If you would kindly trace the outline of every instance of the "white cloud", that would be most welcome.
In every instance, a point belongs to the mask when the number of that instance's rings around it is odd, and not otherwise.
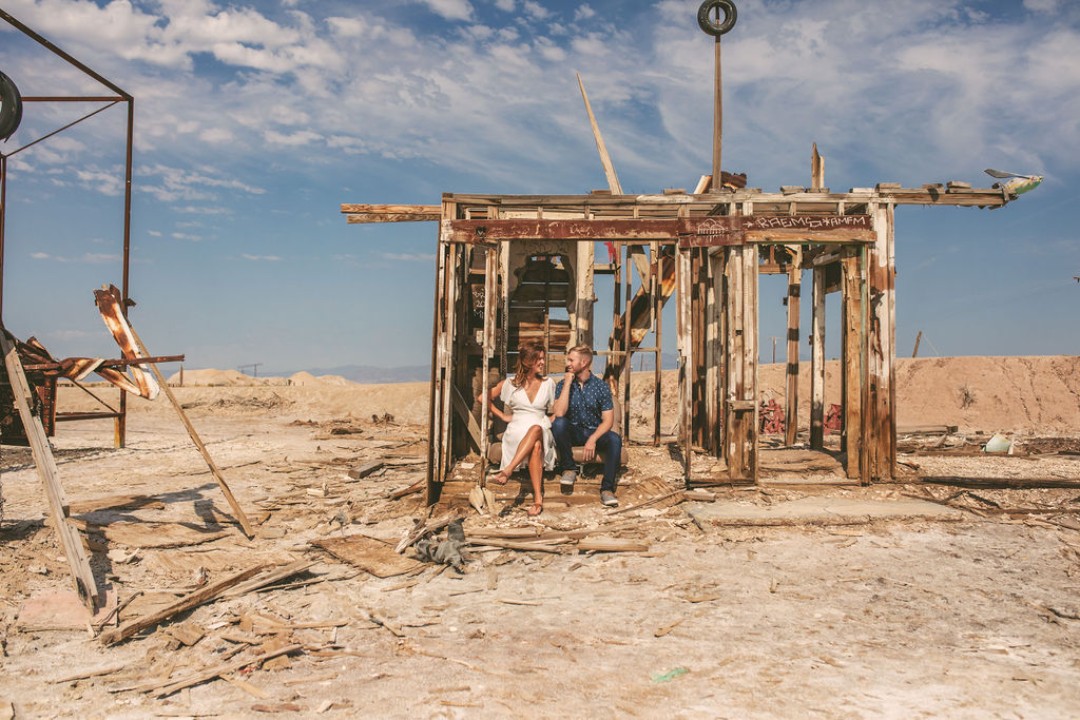
[[[292,133],[281,133],[273,130],[269,130],[264,133],[264,137],[267,142],[274,145],[297,146],[304,146],[312,144],[322,140],[322,137],[317,133],[305,130]]]
[[[499,9],[506,12],[513,12],[515,8],[515,0],[495,0],[495,6]]]
[[[426,6],[433,12],[449,20],[470,21],[473,16],[473,8],[471,4],[468,0],[420,0]]]
[[[524,11],[527,16],[534,20],[543,20],[551,17],[551,12],[537,1],[533,0],[523,0],[522,6]]]
[[[588,4],[584,4],[575,9],[574,20],[579,22],[585,20],[591,19],[596,16],[596,12]]]
[[[1063,4],[1063,0],[1024,0],[1023,5],[1026,9],[1033,12],[1051,14],[1056,13]]]
[[[119,263],[122,259],[122,256],[118,254],[94,253],[85,253],[80,256],[65,256],[52,254],[38,251],[30,254],[30,257],[35,260],[48,261],[69,264],[82,264],[93,265]]]
[[[260,262],[277,262],[282,260],[281,257],[273,255],[264,255],[242,254],[241,257],[246,260]]]
[[[381,253],[379,256],[386,260],[402,262],[418,262],[429,263],[433,262],[435,258],[435,254],[415,253]]]

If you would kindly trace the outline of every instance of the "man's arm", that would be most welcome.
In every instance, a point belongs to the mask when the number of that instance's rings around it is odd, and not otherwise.
[[[593,460],[596,454],[596,444],[599,438],[603,437],[614,425],[614,408],[602,411],[601,416],[602,418],[599,427],[590,435],[583,448],[583,458],[585,462],[589,462]]]
[[[562,388],[555,399],[554,406],[554,418],[563,417],[567,414],[569,407],[569,401],[571,386],[574,381],[574,374],[571,372],[567,372],[562,382]]]

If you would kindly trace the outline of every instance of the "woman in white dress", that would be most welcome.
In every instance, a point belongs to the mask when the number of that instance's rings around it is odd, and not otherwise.
[[[542,344],[532,341],[520,345],[515,376],[506,378],[495,385],[488,395],[489,412],[508,423],[502,439],[502,458],[499,471],[492,479],[498,484],[505,485],[511,474],[527,462],[535,503],[528,511],[529,516],[539,515],[543,508],[542,487],[544,470],[554,470],[556,459],[556,452],[551,429],[551,419],[555,397],[555,382],[545,374],[546,356]],[[501,399],[505,410],[501,410],[494,405],[495,398]]]

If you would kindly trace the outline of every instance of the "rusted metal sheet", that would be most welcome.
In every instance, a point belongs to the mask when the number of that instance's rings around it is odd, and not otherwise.
[[[120,290],[114,286],[110,285],[94,291],[95,301],[105,323],[117,342],[125,359],[130,359],[146,357],[139,349],[139,345],[128,323],[123,311]],[[160,391],[160,387],[154,377],[137,365],[131,365],[130,370],[130,377],[119,370],[111,368],[98,368],[97,373],[116,386],[150,400],[157,397]]]

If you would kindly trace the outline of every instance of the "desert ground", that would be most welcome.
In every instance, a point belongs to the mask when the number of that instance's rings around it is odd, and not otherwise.
[[[525,718],[1080,718],[1080,357],[921,358],[899,362],[900,482],[860,487],[844,483],[834,454],[781,449],[775,436],[763,441],[761,485],[683,492],[682,466],[671,457],[675,378],[665,373],[661,444],[654,447],[649,426],[652,373],[633,378],[629,463],[621,478],[617,511],[599,506],[597,477],[582,477],[571,496],[547,479],[544,514],[528,519],[526,478],[495,489],[495,513],[480,514],[463,499],[478,469],[475,456],[461,463],[440,504],[428,509],[422,494],[404,492],[425,477],[428,384],[362,385],[307,375],[255,380],[232,372],[190,371],[174,391],[253,526],[253,538],[244,537],[217,483],[166,398],[129,400],[128,446],[114,450],[111,421],[62,423],[52,444],[74,524],[82,530],[107,607],[93,620],[79,608],[31,452],[4,445],[0,481],[0,718],[294,717]],[[393,550],[417,524],[464,514],[468,559],[460,570]],[[198,593],[229,585],[205,601],[115,642],[120,630]],[[92,398],[70,385],[60,390],[61,411],[91,409]],[[783,368],[762,366],[763,399],[780,396]],[[982,446],[1000,433],[1009,452],[985,453]],[[710,459],[695,458],[695,472],[709,473]],[[831,367],[827,403],[838,395]]]

